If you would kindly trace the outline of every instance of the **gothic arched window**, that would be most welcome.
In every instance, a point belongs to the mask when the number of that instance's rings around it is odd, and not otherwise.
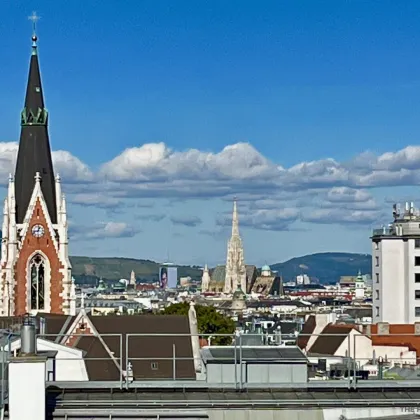
[[[45,295],[44,297],[45,285],[45,263],[42,257],[37,254],[31,259],[30,263],[31,289],[31,310],[44,310]]]

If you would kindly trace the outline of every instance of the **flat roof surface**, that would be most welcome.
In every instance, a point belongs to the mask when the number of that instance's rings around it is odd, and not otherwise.
[[[203,348],[203,356],[206,363],[234,363],[235,359],[235,352],[237,362],[243,361],[247,363],[306,363],[308,359],[298,347],[291,346],[285,347],[274,346],[270,347],[268,346],[236,347],[227,347],[223,346],[217,347],[211,347]]]
[[[78,407],[82,406],[101,407],[126,407],[133,406],[146,408],[159,406],[172,407],[224,407],[228,406],[243,407],[250,405],[254,407],[296,407],[300,406],[315,407],[332,407],[337,406],[358,407],[375,406],[379,407],[394,406],[408,407],[417,406],[420,402],[420,388],[408,391],[400,389],[378,390],[354,390],[342,389],[330,390],[326,389],[312,390],[300,390],[292,389],[285,391],[261,390],[255,390],[243,392],[226,391],[222,389],[215,389],[210,391],[160,390],[145,390],[145,392],[136,389],[128,390],[95,390],[89,391],[48,389],[49,403],[59,407]]]

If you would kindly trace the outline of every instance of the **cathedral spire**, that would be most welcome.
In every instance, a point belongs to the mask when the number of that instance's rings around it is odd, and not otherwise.
[[[244,261],[244,254],[242,242],[239,232],[239,225],[237,205],[237,200],[235,196],[233,205],[232,224],[232,235],[228,242],[226,265],[224,293],[229,294],[233,293],[239,285],[243,290],[247,290],[246,285],[246,269]]]
[[[33,22],[32,49],[24,108],[21,114],[21,132],[18,155],[16,165],[15,182],[16,208],[17,224],[23,222],[35,184],[33,178],[38,171],[41,177],[41,187],[52,224],[57,222],[56,192],[48,130],[48,113],[45,107],[44,102],[38,56],[37,46],[36,23],[40,18],[34,13],[29,19]]]
[[[232,237],[237,236],[239,236],[239,224],[237,206],[237,200],[235,196],[233,204],[232,227]]]

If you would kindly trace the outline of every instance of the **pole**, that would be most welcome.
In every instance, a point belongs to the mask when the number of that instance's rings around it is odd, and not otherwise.
[[[236,390],[238,386],[237,373],[237,342],[238,334],[236,334],[234,342],[234,360],[235,378],[235,388]]]
[[[176,380],[176,347],[174,342],[173,345],[173,380]]]
[[[242,336],[241,331],[239,336],[240,338],[240,350],[239,348],[240,354],[239,366],[240,368],[240,388],[242,391],[243,385],[243,369],[242,352]]]

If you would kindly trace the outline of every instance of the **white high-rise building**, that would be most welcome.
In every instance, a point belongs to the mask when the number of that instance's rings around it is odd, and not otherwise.
[[[307,285],[311,284],[311,282],[309,276],[307,274],[303,274],[301,275],[297,275],[296,278],[296,284],[299,285]]]
[[[412,324],[420,321],[420,211],[414,207],[413,203],[406,203],[404,213],[394,204],[393,213],[394,221],[387,226],[373,231],[372,240],[372,269],[373,285],[372,289],[373,311],[373,323],[382,322],[387,322],[391,324]]]

